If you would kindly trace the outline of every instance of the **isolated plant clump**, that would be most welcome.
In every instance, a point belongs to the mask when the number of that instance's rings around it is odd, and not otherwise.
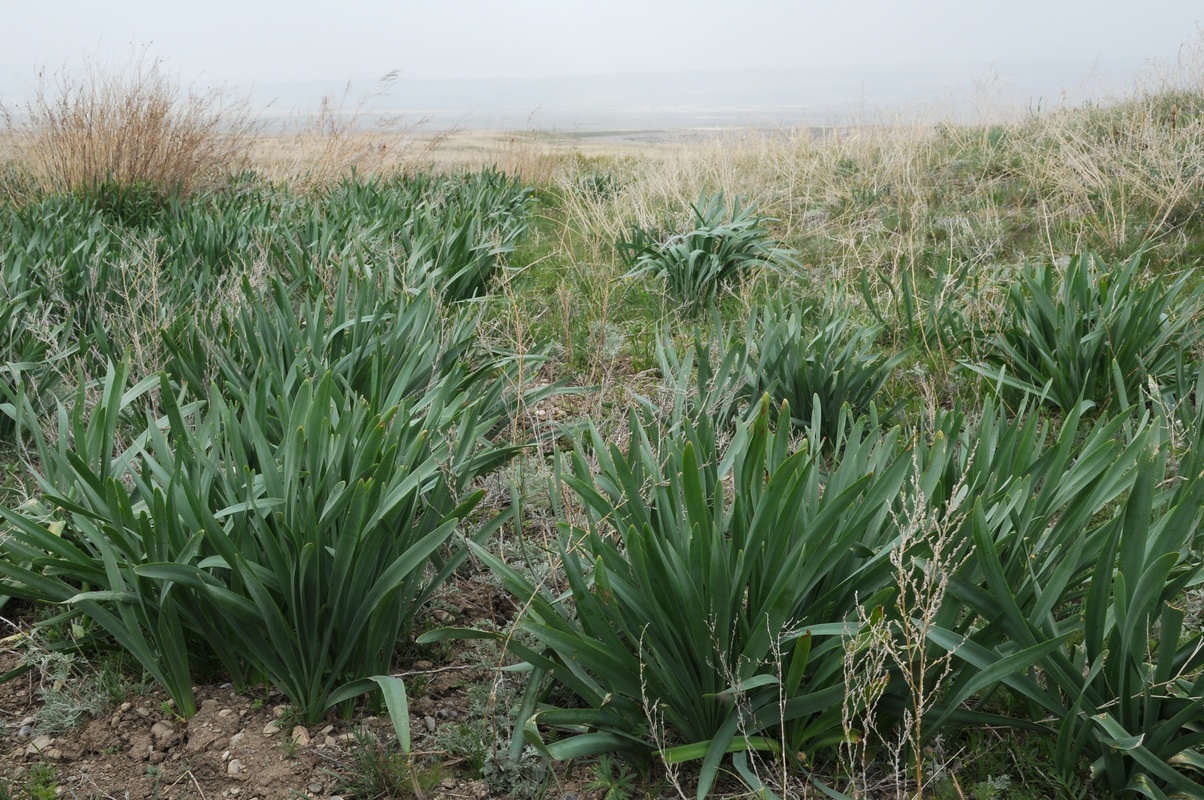
[[[1193,383],[1197,369],[1193,352],[1204,334],[1198,322],[1204,306],[1204,291],[1187,287],[1193,273],[1188,270],[1169,283],[1159,279],[1141,284],[1141,252],[1127,261],[1108,267],[1098,255],[1084,254],[1073,257],[1060,277],[1050,265],[1031,268],[1014,284],[1009,293],[1010,322],[991,344],[983,362],[967,364],[968,368],[1005,387],[1040,397],[1065,412],[1084,400],[1101,407],[1123,408],[1140,400],[1152,384],[1156,393],[1181,398]]]
[[[41,192],[91,191],[106,184],[130,190],[149,186],[162,193],[188,194],[244,167],[259,125],[247,100],[235,98],[222,88],[203,91],[183,90],[158,59],[148,61],[143,58],[116,70],[89,61],[81,75],[65,73],[52,80],[42,74],[23,108],[0,107],[5,135],[21,167],[30,173]]]
[[[696,204],[691,206],[693,228],[676,233],[676,227],[670,219],[660,231],[634,224],[628,237],[615,243],[617,250],[629,268],[628,277],[649,274],[664,281],[669,295],[693,312],[714,304],[723,290],[742,280],[757,268],[777,268],[794,263],[792,250],[781,245],[764,226],[773,220],[758,215],[752,205],[742,206],[738,198],[729,207],[722,192],[709,196],[704,190]]]

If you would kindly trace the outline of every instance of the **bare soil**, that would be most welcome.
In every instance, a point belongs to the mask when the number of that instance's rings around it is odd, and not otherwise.
[[[229,684],[194,686],[200,711],[189,721],[174,714],[166,693],[159,691],[129,698],[111,713],[67,733],[47,734],[38,731],[34,717],[39,705],[39,677],[32,672],[0,685],[0,774],[9,777],[15,789],[29,784],[44,763],[55,767],[58,797],[131,800],[140,798],[274,800],[278,798],[354,798],[345,781],[357,735],[367,731],[391,741],[393,728],[387,716],[360,715],[351,720],[329,719],[312,726],[295,725],[282,696],[233,692]],[[459,725],[467,713],[468,691],[474,683],[488,680],[494,668],[481,663],[465,648],[450,648],[437,663],[419,658],[398,671],[413,690],[409,710],[414,752],[434,755],[440,764],[440,784],[426,797],[478,800],[492,796],[485,784],[473,778],[457,754],[435,752],[440,725]],[[459,580],[440,595],[429,623],[436,625],[471,625],[488,620],[500,627],[514,611],[510,600],[474,577]],[[21,663],[11,647],[0,654],[0,674]],[[570,786],[562,783],[554,797],[560,798]]]

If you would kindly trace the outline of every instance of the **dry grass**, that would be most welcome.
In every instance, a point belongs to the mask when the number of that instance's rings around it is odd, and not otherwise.
[[[18,108],[0,107],[4,145],[42,192],[67,192],[111,181],[122,186],[141,185],[186,194],[210,184],[245,166],[258,123],[248,103],[219,88],[205,92],[183,91],[177,80],[167,73],[161,61],[142,59],[118,70],[106,70],[89,62],[81,75],[64,74],[52,80],[41,76],[25,106]]]
[[[338,96],[327,95],[322,98],[317,112],[301,120],[295,133],[260,138],[256,143],[254,162],[258,170],[271,180],[288,182],[301,191],[311,190],[331,183],[354,172],[361,174],[386,174],[409,171],[427,165],[444,138],[444,134],[425,132],[423,120],[407,121],[398,115],[373,116],[370,110],[374,101],[388,93],[397,76],[395,72],[384,76],[373,91],[360,98],[354,97],[349,83]]]

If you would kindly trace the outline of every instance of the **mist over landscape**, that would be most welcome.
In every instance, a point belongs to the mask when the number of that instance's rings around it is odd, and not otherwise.
[[[555,129],[568,132],[701,128],[827,126],[869,122],[894,116],[971,120],[1010,117],[1123,93],[1150,62],[1135,57],[1007,62],[914,63],[895,66],[834,66],[800,69],[691,70],[535,78],[417,79],[401,75],[392,80],[316,81],[268,84],[252,88],[252,97],[274,124],[287,124],[289,117],[312,112],[323,95],[337,102],[346,92],[345,112],[361,107],[368,116],[403,114],[407,120],[425,119],[432,129]]]

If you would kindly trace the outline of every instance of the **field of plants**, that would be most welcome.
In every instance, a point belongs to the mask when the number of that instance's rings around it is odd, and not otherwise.
[[[201,97],[175,115],[171,88],[157,79],[90,96],[76,83],[9,116],[0,174],[0,597],[5,628],[0,697],[11,755],[0,764],[0,797],[215,797],[252,796],[231,730],[196,745],[215,717],[215,686],[251,713],[276,706],[273,759],[292,759],[326,735],[323,766],[278,796],[415,797],[1107,798],[1204,798],[1204,291],[1204,83],[1198,73],[1112,102],[987,126],[893,125],[725,138],[622,158],[546,155],[535,137],[485,169],[369,168],[351,156],[279,175],[248,157],[252,129],[219,125]],[[147,739],[89,746],[90,733],[141,711],[163,699]],[[137,787],[102,777],[106,756],[144,769]]]

